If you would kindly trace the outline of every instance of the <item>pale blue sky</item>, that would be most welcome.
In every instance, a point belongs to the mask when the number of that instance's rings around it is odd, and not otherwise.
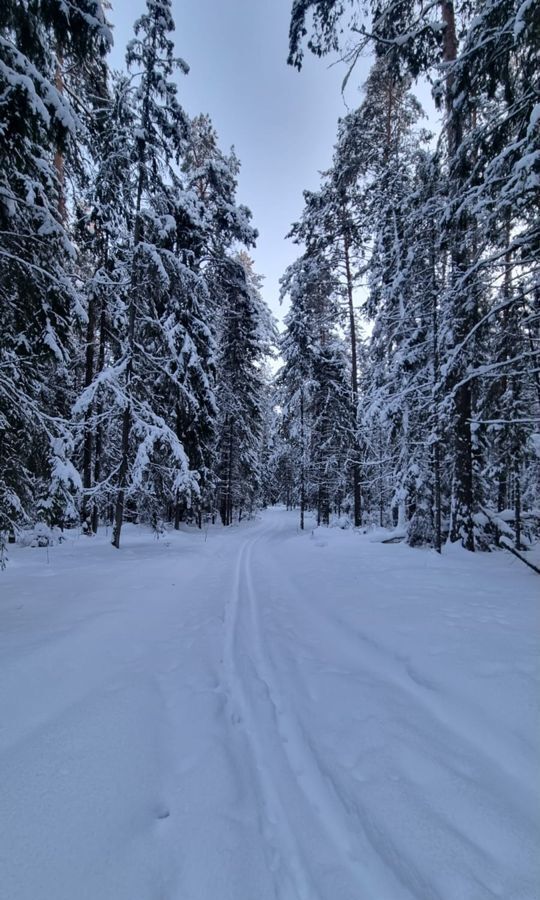
[[[190,114],[209,113],[219,134],[221,146],[226,149],[234,145],[242,164],[239,182],[239,199],[251,208],[260,235],[254,255],[257,269],[265,278],[264,297],[279,318],[284,314],[278,303],[279,277],[298,252],[296,247],[284,239],[291,223],[301,213],[303,188],[317,188],[319,180],[318,172],[330,164],[338,117],[346,112],[341,93],[343,66],[329,67],[329,61],[306,56],[305,66],[300,73],[286,65],[290,0],[173,0],[176,52],[190,64],[190,74],[180,80],[180,99]],[[115,28],[115,46],[111,61],[116,68],[122,64],[125,45],[131,34],[133,22],[146,6],[144,0],[113,0],[109,16]],[[368,62],[363,60],[347,91],[347,102],[353,106],[359,101],[358,85],[367,76]]]

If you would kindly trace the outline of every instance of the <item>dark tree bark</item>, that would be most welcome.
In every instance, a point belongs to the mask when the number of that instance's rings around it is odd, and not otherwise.
[[[99,484],[101,476],[102,459],[103,451],[103,426],[102,422],[103,410],[103,402],[99,400],[96,409],[96,417],[97,421],[95,434],[94,457],[94,484]],[[100,319],[100,323],[99,328],[100,332],[97,369],[100,373],[103,369],[105,364],[106,342],[106,328],[107,316],[106,309],[107,305],[106,298],[103,294],[101,298]],[[98,528],[99,512],[97,504],[94,502],[92,509],[92,530],[95,534]]]
[[[83,458],[82,462],[83,474],[83,485],[84,491],[81,509],[81,519],[83,523],[87,522],[89,515],[89,502],[88,493],[92,485],[92,463],[94,439],[92,424],[93,408],[92,405],[86,413],[85,418],[83,444]],[[85,370],[84,385],[87,389],[92,382],[94,374],[95,340],[96,316],[96,298],[92,296],[88,305],[88,318],[86,334]],[[91,521],[90,526],[93,532],[93,525]]]
[[[127,349],[128,357],[126,372],[126,404],[122,417],[121,460],[118,473],[118,489],[115,509],[112,545],[118,550],[120,546],[120,536],[124,518],[125,495],[127,484],[129,465],[130,436],[132,421],[132,412],[130,398],[130,391],[133,373],[134,361],[136,313],[136,307],[138,288],[138,278],[135,261],[132,267],[130,295],[128,313]],[[141,146],[139,153],[139,169],[135,210],[135,218],[133,246],[135,251],[142,238],[141,208],[144,179],[144,150]],[[147,125],[149,96],[147,91],[143,121]]]
[[[454,390],[454,513],[451,540],[461,540],[466,549],[474,551],[475,545],[473,512],[474,508],[473,444],[471,431],[472,409],[472,380],[466,380]],[[459,190],[459,183],[456,160],[463,136],[462,114],[456,107],[453,94],[454,82],[451,67],[456,58],[458,49],[454,3],[450,0],[443,0],[440,4],[442,19],[444,24],[443,37],[443,62],[448,68],[446,79],[446,125],[449,165],[455,187]],[[466,243],[470,223],[464,212],[455,224],[451,247],[452,266],[450,276],[453,283],[452,297],[454,334],[456,345],[461,344],[469,332],[476,318],[470,296],[463,298],[463,290],[471,290],[471,285],[463,286],[463,280],[468,264],[468,249]]]
[[[353,282],[350,259],[350,245],[348,229],[344,221],[343,230],[344,253],[346,276],[350,337],[351,353],[351,382],[352,404],[352,420],[354,439],[353,449],[354,457],[352,470],[353,482],[354,526],[360,528],[362,521],[361,496],[360,448],[358,438],[357,410],[358,406],[358,372],[356,326],[354,313],[353,290]]]
[[[302,389],[301,393],[300,406],[301,438],[301,460],[300,483],[300,526],[301,530],[304,530],[305,524],[305,450],[304,443],[305,439],[304,426],[304,394]]]
[[[440,368],[439,345],[439,328],[435,268],[435,234],[430,234],[431,248],[432,311],[432,354],[433,376],[433,406],[435,441],[433,448],[433,533],[434,547],[439,554],[442,550],[442,522],[441,499],[441,437],[439,433],[440,426],[439,413],[439,390]]]

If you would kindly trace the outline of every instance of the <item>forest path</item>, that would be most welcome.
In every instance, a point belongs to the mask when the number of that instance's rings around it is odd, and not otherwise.
[[[270,518],[270,527],[247,539],[238,554],[234,587],[227,606],[225,623],[224,687],[228,697],[232,723],[244,728],[251,749],[263,799],[265,820],[265,835],[274,853],[273,866],[279,896],[297,897],[301,900],[322,896],[319,878],[311,863],[315,859],[334,871],[333,889],[340,885],[340,896],[350,895],[345,883],[348,877],[352,897],[363,880],[361,867],[351,857],[348,815],[320,768],[297,719],[292,711],[280,686],[266,649],[266,640],[259,620],[260,610],[256,557],[257,552],[268,559],[268,545],[283,534]]]
[[[8,570],[0,578],[0,884],[8,900],[289,900],[535,900],[539,874],[534,851],[540,828],[537,762],[538,628],[536,577],[503,555],[475,556],[450,550],[444,555],[379,544],[337,529],[297,529],[297,515],[277,508],[238,528],[184,531],[156,541],[141,529],[127,528],[124,549],[115,554],[104,536],[74,539],[49,551],[15,549]]]

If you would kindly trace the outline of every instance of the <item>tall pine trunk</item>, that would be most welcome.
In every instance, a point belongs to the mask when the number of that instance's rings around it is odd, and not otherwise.
[[[231,418],[229,433],[228,465],[227,478],[227,505],[226,524],[231,526],[233,518],[233,454],[234,446],[233,423]]]
[[[360,449],[358,430],[358,371],[356,325],[354,311],[353,283],[350,259],[350,244],[347,223],[343,223],[343,237],[348,305],[351,354],[351,382],[352,404],[352,425],[354,438],[353,449],[354,456],[352,469],[353,481],[353,493],[354,523],[355,527],[360,527],[362,523],[361,494]]]
[[[300,526],[301,530],[304,530],[305,524],[305,445],[304,447],[305,439],[304,406],[304,393],[302,388],[301,392],[300,407],[300,421],[301,427],[300,431],[301,437],[301,458],[300,481]]]
[[[472,552],[475,548],[474,527],[474,504],[473,445],[471,428],[472,416],[472,390],[471,381],[467,379],[460,384],[462,367],[458,367],[457,376],[458,385],[454,391],[453,430],[454,434],[454,491],[453,504],[454,512],[451,536],[452,541],[461,540],[464,547]],[[463,123],[461,111],[454,104],[452,65],[456,61],[458,48],[454,4],[451,0],[442,0],[440,7],[444,26],[443,37],[443,62],[448,71],[446,77],[446,126],[448,153],[448,165],[454,185],[454,197],[460,189],[460,179],[455,169],[457,158],[463,135]],[[470,296],[463,296],[463,283],[469,260],[468,255],[467,241],[470,224],[468,216],[463,212],[454,226],[451,237],[451,309],[455,345],[461,347],[475,319]]]
[[[430,228],[430,261],[432,288],[432,361],[433,395],[432,400],[433,430],[435,438],[432,450],[433,474],[433,541],[435,550],[440,554],[442,550],[442,521],[441,498],[441,446],[439,400],[440,361],[439,342],[439,322],[436,285],[435,248],[435,235]]]
[[[135,269],[135,261],[133,261],[132,270],[130,296],[128,312],[127,351],[128,356],[125,381],[126,402],[122,417],[121,459],[118,474],[118,489],[115,507],[112,543],[115,548],[119,549],[121,531],[124,519],[125,497],[128,482],[130,438],[132,422],[132,411],[130,394],[134,365],[134,354],[137,292],[137,275]],[[136,207],[136,216],[134,232],[134,255],[142,236],[142,225],[140,213],[142,198],[143,183],[142,160],[141,162],[138,183]]]
[[[140,138],[138,149],[138,171],[133,240],[133,254],[128,317],[126,383],[126,403],[122,418],[121,460],[118,475],[118,489],[115,509],[112,545],[119,550],[120,536],[124,518],[125,495],[128,481],[130,436],[132,423],[132,412],[130,395],[134,364],[136,310],[139,290],[135,259],[137,248],[142,239],[143,231],[141,211],[145,172],[146,137],[149,128],[151,79],[150,72],[146,72],[146,86],[142,109],[142,129],[144,137]],[[155,53],[155,32],[153,38],[153,49]]]
[[[94,452],[94,484],[98,485],[101,478],[101,474],[103,450],[103,401],[100,399],[97,404],[96,409],[96,419],[97,421],[95,433]],[[99,332],[100,330],[97,370],[99,372],[103,371],[105,365],[106,343],[106,325],[107,317],[106,313],[107,305],[104,293],[101,298],[100,319]],[[99,512],[97,503],[94,501],[92,508],[92,530],[95,534],[98,528]]]
[[[81,521],[90,525],[90,528],[93,532],[93,522],[88,523],[89,515],[89,492],[92,486],[92,463],[94,439],[92,423],[93,411],[93,403],[85,414],[83,445],[83,458],[82,463],[83,473],[83,487],[84,491],[81,512]],[[96,297],[92,294],[88,307],[88,318],[86,334],[85,371],[84,385],[87,389],[92,383],[94,373],[95,343],[96,315]]]

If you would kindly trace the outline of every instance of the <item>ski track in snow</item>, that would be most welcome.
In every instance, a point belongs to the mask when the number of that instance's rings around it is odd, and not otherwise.
[[[117,555],[99,538],[52,549],[50,566],[37,551],[15,550],[12,566],[0,579],[0,898],[10,900],[491,900],[538,900],[539,871],[534,850],[540,830],[537,768],[538,626],[536,577],[500,553],[487,557],[448,552],[442,559],[429,552],[371,544],[365,537],[333,531],[298,534],[295,514],[272,509],[256,523],[233,529],[183,533],[158,544],[136,529],[126,530],[126,548]]]
[[[310,887],[306,865],[287,814],[287,806],[282,797],[283,784],[274,772],[280,761],[272,757],[275,747],[264,744],[268,736],[265,732],[265,719],[257,715],[257,701],[253,702],[252,692],[257,682],[264,687],[271,706],[270,715],[277,719],[282,713],[272,694],[268,680],[264,674],[264,663],[253,616],[252,586],[249,567],[253,541],[251,537],[243,546],[238,556],[233,591],[228,603],[225,620],[224,669],[225,682],[224,689],[228,697],[232,724],[244,727],[252,752],[262,791],[265,819],[263,831],[268,837],[275,854],[274,868],[285,869],[282,875],[285,891],[293,891],[298,900],[307,900],[315,895]],[[255,675],[256,682],[248,685]]]
[[[518,764],[506,768],[505,758],[491,757],[490,747],[475,737],[479,729],[473,728],[472,736],[460,720],[440,713],[440,706],[429,694],[436,689],[419,676],[410,674],[409,666],[368,639],[338,627],[339,644],[362,658],[361,668],[378,694],[391,693],[403,697],[410,714],[424,719],[429,748],[434,757],[424,759],[424,765],[445,767],[459,777],[469,777],[471,773],[459,764],[459,753],[484,759],[484,767],[493,768],[492,777],[494,781],[504,779],[508,781],[507,789],[530,800],[530,785],[534,783],[534,771],[529,765],[529,773],[532,777],[527,786],[514,779]],[[313,742],[308,739],[301,751],[307,761],[311,755],[309,770],[318,774],[316,778],[306,779],[306,796],[317,797],[316,785],[327,782],[342,805],[341,815],[336,812],[336,803],[328,802],[328,790],[320,793],[327,801],[320,805],[326,820],[335,826],[329,830],[336,847],[350,847],[352,831],[360,822],[365,842],[357,838],[359,861],[375,854],[388,869],[377,872],[376,896],[394,897],[396,888],[386,884],[389,871],[394,873],[407,897],[441,897],[446,895],[437,891],[405,846],[394,841],[389,831],[379,825],[362,803],[361,795],[356,797],[351,789],[350,778],[344,777],[343,768],[336,770],[335,760],[328,761]],[[482,847],[483,836],[467,833],[467,822],[462,822],[463,832],[457,832],[443,810],[427,809],[433,824],[439,824],[462,842],[468,842],[487,868],[494,862]],[[447,758],[441,763],[436,762],[436,747],[451,747],[458,758],[457,763]],[[421,795],[409,798],[409,808],[426,806]],[[502,896],[496,888],[490,889],[488,877],[486,886],[490,896]],[[334,624],[325,620],[326,633],[332,635]],[[335,669],[336,674],[354,677],[350,671]],[[348,823],[343,822],[343,812],[355,815]],[[534,829],[534,814],[528,813],[529,823]],[[358,886],[362,883],[361,870],[356,873]],[[373,896],[373,886],[364,896]],[[451,714],[453,702],[449,699],[448,704]],[[294,731],[298,734],[299,726],[295,722]]]
[[[298,900],[309,900],[320,896],[309,870],[309,858],[289,817],[288,806],[291,796],[291,779],[300,789],[301,801],[305,806],[308,819],[314,816],[318,819],[325,840],[332,842],[339,858],[338,865],[349,871],[359,887],[362,880],[361,868],[351,860],[350,833],[346,822],[342,821],[345,810],[322,773],[302,734],[298,723],[288,708],[278,688],[265,651],[258,618],[258,606],[253,581],[251,556],[260,537],[246,541],[238,557],[235,586],[226,621],[225,671],[226,689],[232,701],[233,721],[245,727],[260,777],[269,825],[269,833],[282,865],[289,871]]]

